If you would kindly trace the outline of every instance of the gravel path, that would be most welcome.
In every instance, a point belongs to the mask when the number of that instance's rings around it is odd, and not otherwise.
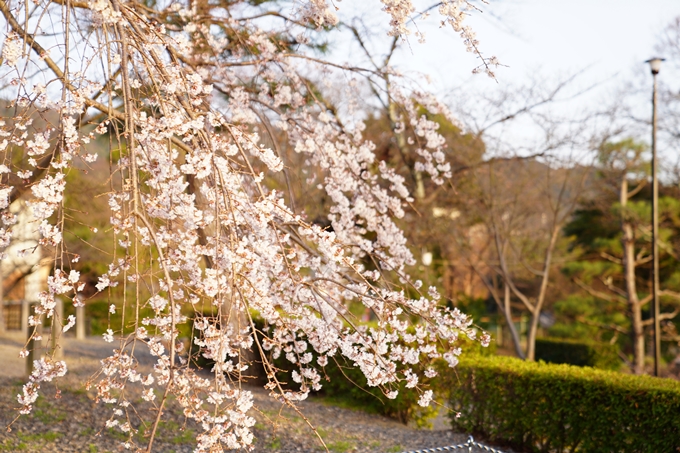
[[[56,389],[54,385],[45,384],[33,414],[21,417],[14,422],[10,432],[0,430],[0,451],[13,452],[17,451],[46,453],[59,452],[77,452],[96,453],[124,451],[122,434],[104,429],[104,421],[111,415],[111,408],[94,401],[94,391],[85,391],[83,384],[96,368],[98,361],[109,353],[112,346],[95,337],[79,342],[68,338],[65,343],[65,356],[70,372],[59,384],[60,395],[55,399]],[[445,428],[444,420],[438,420],[433,430],[415,429],[383,417],[329,405],[319,398],[313,398],[300,404],[301,411],[316,428],[331,452],[394,452],[465,443],[469,436]],[[256,439],[254,452],[312,452],[324,450],[318,439],[301,416],[270,399],[263,389],[251,387],[258,410],[252,414],[257,420],[254,430]],[[0,338],[0,427],[8,426],[16,416],[16,396],[21,390],[24,361],[17,356],[21,343],[19,339]],[[159,430],[154,451],[169,453],[192,452],[194,445],[192,438],[198,430],[190,422],[186,422],[177,405],[171,402],[166,413],[167,417]],[[151,358],[141,356],[141,362],[151,363]]]

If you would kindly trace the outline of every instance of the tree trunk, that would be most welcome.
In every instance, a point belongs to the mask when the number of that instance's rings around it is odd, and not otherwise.
[[[535,361],[535,344],[537,333],[538,326],[540,315],[540,310],[537,310],[537,312],[531,314],[531,319],[528,333],[527,334],[527,342],[526,349],[527,347],[526,360],[529,361]]]
[[[560,225],[556,223],[553,228],[548,246],[545,253],[540,291],[535,304],[532,314],[530,326],[527,338],[527,350],[526,359],[530,361],[535,361],[535,343],[541,314],[549,282],[550,270],[552,263],[552,256],[560,231]]]
[[[514,348],[517,356],[522,359],[526,358],[521,346],[520,336],[516,328],[512,319],[511,303],[511,290],[508,284],[504,282],[504,292],[503,299],[501,300],[495,278],[490,280],[475,267],[474,264],[470,263],[472,268],[487,288],[505,319],[508,328],[510,332]]]
[[[508,285],[504,283],[504,300],[503,313],[505,317],[508,328],[510,331],[515,351],[518,357],[525,360],[525,355],[521,347],[521,343],[519,334],[512,320],[511,310],[510,303],[510,289]]]
[[[636,270],[635,253],[635,239],[633,226],[629,220],[626,213],[626,209],[628,198],[628,183],[624,174],[621,186],[620,196],[621,214],[622,241],[623,251],[623,260],[626,294],[630,320],[631,324],[630,332],[633,349],[633,360],[631,364],[631,369],[634,374],[644,374],[644,369],[645,348],[644,345],[644,331],[642,321],[641,305],[637,294],[635,268]]]
[[[631,303],[629,306],[631,311],[630,315],[631,321],[631,338],[633,345],[633,351],[632,372],[635,374],[644,374],[645,345],[644,330],[642,324],[642,318],[641,309],[639,304]]]
[[[4,279],[0,268],[0,334],[4,334],[6,329],[6,323],[4,315],[4,303],[2,283]]]

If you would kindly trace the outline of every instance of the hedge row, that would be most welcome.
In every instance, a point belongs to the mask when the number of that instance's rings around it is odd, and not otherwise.
[[[461,361],[457,369],[458,378],[451,382],[451,406],[462,415],[451,419],[454,429],[479,435],[491,440],[528,452],[609,452],[633,453],[638,452],[661,453],[680,452],[680,382],[644,376],[635,376],[583,367],[526,362],[513,358],[497,357],[469,357]]]
[[[620,369],[622,362],[618,355],[618,346],[616,345],[560,339],[548,338],[536,339],[536,359],[551,363],[563,364],[563,363],[580,366],[588,366],[602,369],[615,370]]]

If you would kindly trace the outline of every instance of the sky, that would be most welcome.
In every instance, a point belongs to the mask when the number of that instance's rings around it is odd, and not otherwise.
[[[439,28],[438,12],[432,11],[429,19],[412,21],[409,26],[425,33],[426,41],[423,45],[412,35],[406,45],[401,45],[392,60],[392,65],[406,75],[426,74],[431,82],[420,84],[428,91],[433,92],[450,106],[458,118],[472,129],[479,125],[478,117],[492,118],[487,112],[466,114],[471,109],[482,109],[480,97],[502,96],[503,89],[513,94],[508,103],[521,103],[522,85],[534,84],[546,88],[573,77],[559,103],[550,104],[550,110],[566,120],[588,110],[601,108],[626,93],[625,102],[632,103],[632,114],[641,120],[635,136],[645,140],[649,137],[644,122],[650,114],[650,96],[645,89],[645,83],[651,88],[652,80],[646,60],[655,56],[655,48],[664,30],[680,13],[680,0],[487,0],[486,5],[479,0],[470,0],[482,10],[471,14],[466,21],[476,33],[484,56],[496,56],[503,66],[495,70],[496,78],[490,78],[484,73],[473,75],[472,70],[480,64],[478,57],[466,51],[460,37],[449,27]],[[341,20],[359,24],[374,55],[386,54],[390,40],[386,35],[388,18],[375,0],[336,0]],[[496,126],[504,130],[485,131],[485,138],[496,133],[497,143],[519,144],[514,152],[529,154],[541,146],[541,131],[528,119],[520,119],[512,124]],[[361,50],[344,38],[337,37],[332,51],[333,57],[338,63],[364,64]],[[660,85],[680,79],[679,64],[672,68],[669,60],[659,76]],[[417,11],[435,4],[437,0],[413,0]],[[640,91],[632,97],[630,87]],[[677,152],[669,150],[668,155],[677,157]],[[576,99],[563,100],[581,92]],[[468,120],[474,118],[474,126]]]
[[[680,0],[492,0],[488,5],[481,5],[483,12],[471,14],[468,22],[476,32],[485,55],[494,55],[506,66],[497,70],[497,83],[483,75],[473,76],[469,72],[478,64],[474,56],[466,54],[460,41],[451,30],[441,30],[434,26],[426,27],[427,41],[424,45],[412,44],[411,51],[402,52],[399,64],[418,68],[431,75],[436,90],[445,90],[464,83],[491,89],[496,85],[518,83],[528,75],[539,73],[551,78],[584,71],[584,79],[593,82],[601,82],[617,76],[627,77],[636,71],[648,72],[644,61],[655,55],[654,48],[663,29],[676,17],[680,16]]]

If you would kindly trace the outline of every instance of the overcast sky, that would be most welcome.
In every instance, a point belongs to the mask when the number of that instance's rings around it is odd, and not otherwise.
[[[594,82],[605,80],[618,74],[627,76],[635,71],[648,71],[643,62],[655,54],[654,47],[662,30],[676,17],[680,15],[680,0],[492,0],[490,4],[482,6],[484,12],[471,15],[468,22],[476,32],[485,55],[496,55],[507,68],[497,70],[498,84],[519,82],[529,74],[538,72],[547,76],[558,76],[586,70],[586,79]],[[426,27],[427,43],[423,45],[413,43],[411,52],[402,52],[399,64],[417,68],[432,75],[437,90],[444,90],[463,83],[492,87],[497,84],[483,76],[470,76],[470,70],[478,64],[474,57],[466,54],[460,41],[451,30],[441,30],[434,26]]]
[[[417,22],[420,30],[426,32],[426,44],[419,44],[416,38],[409,38],[409,45],[402,45],[392,63],[402,71],[417,71],[431,76],[430,89],[454,107],[462,93],[471,93],[472,99],[479,99],[479,94],[492,95],[497,91],[528,83],[529,79],[550,85],[577,73],[577,78],[570,86],[572,94],[592,85],[596,87],[573,101],[555,106],[555,111],[567,118],[587,109],[614,100],[625,84],[633,81],[643,89],[638,99],[633,97],[633,104],[639,104],[638,117],[645,118],[650,114],[649,97],[643,86],[648,83],[651,90],[651,77],[644,61],[655,55],[655,48],[663,31],[680,13],[680,0],[490,0],[489,4],[480,6],[484,12],[472,14],[467,21],[476,32],[485,56],[495,55],[506,67],[498,68],[496,81],[483,74],[473,76],[470,71],[480,63],[475,56],[466,52],[460,38],[449,28],[439,28],[435,11],[427,22]],[[385,14],[374,9],[362,18],[367,30],[374,33],[375,51],[385,50]],[[536,127],[521,121],[508,126],[502,133],[506,143],[515,143],[525,139],[532,141],[536,134]],[[347,12],[369,7],[363,0],[344,0],[339,6]],[[348,46],[344,54],[342,45],[333,52],[346,61],[356,61],[358,49]],[[679,78],[666,66],[660,77],[661,84]],[[642,123],[636,135],[645,141],[648,134]],[[414,1],[418,8],[424,5]]]

